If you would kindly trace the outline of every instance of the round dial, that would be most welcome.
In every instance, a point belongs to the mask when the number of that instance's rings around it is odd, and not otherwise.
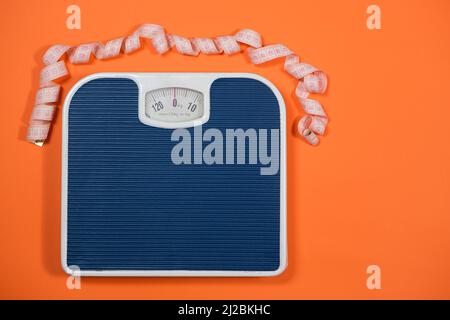
[[[204,114],[204,98],[202,93],[188,88],[172,87],[166,87],[147,92],[145,98],[145,112],[146,116],[153,120],[161,122],[184,122],[202,118]]]

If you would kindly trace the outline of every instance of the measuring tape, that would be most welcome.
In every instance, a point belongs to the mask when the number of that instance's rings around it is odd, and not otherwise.
[[[41,147],[47,138],[55,112],[56,104],[59,100],[61,86],[53,81],[62,81],[69,76],[65,62],[66,58],[73,64],[83,64],[88,63],[93,55],[98,59],[106,59],[119,56],[122,52],[127,54],[138,50],[141,46],[141,38],[150,39],[153,47],[159,54],[163,54],[173,48],[179,53],[192,56],[196,56],[200,54],[221,54],[232,55],[242,51],[240,44],[248,45],[247,52],[252,64],[261,64],[279,58],[285,57],[284,69],[287,73],[299,80],[295,93],[306,114],[298,121],[298,132],[310,145],[317,145],[319,140],[316,134],[323,135],[328,122],[328,118],[321,104],[316,100],[309,98],[310,93],[323,94],[327,87],[327,79],[326,74],[309,64],[300,61],[299,57],[284,45],[278,44],[263,46],[261,34],[249,29],[242,29],[234,35],[220,36],[213,39],[209,38],[194,38],[190,39],[180,36],[165,33],[163,27],[153,24],[143,24],[131,35],[111,40],[104,45],[99,42],[88,43],[77,46],[55,45],[49,48],[43,56],[43,61],[45,65],[40,74],[40,88],[37,92],[35,106],[32,112],[27,135],[27,140]]]

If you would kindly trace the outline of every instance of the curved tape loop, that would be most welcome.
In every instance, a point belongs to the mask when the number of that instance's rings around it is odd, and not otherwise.
[[[275,44],[263,46],[262,38],[260,34],[253,30],[245,29],[240,30],[234,35],[219,36],[213,39],[209,38],[196,38],[190,39],[180,36],[166,33],[163,27],[155,24],[143,24],[129,36],[117,38],[104,43],[96,42],[72,46],[58,44],[49,48],[42,58],[45,65],[40,74],[40,88],[37,92],[35,106],[32,113],[28,129],[27,140],[36,144],[41,145],[46,140],[55,111],[55,104],[59,101],[60,86],[53,82],[69,76],[64,60],[68,60],[73,64],[79,64],[88,63],[93,56],[97,59],[107,59],[116,57],[123,53],[127,54],[137,50],[141,47],[141,38],[149,39],[156,52],[163,54],[173,48],[180,54],[195,56],[201,54],[222,54],[231,55],[241,52],[241,43],[248,46],[247,54],[254,65],[285,57],[284,70],[299,81],[295,93],[306,114],[299,122],[298,129],[301,136],[310,144],[315,145],[320,141],[315,134],[323,135],[329,119],[318,101],[308,98],[311,93],[323,94],[327,87],[327,78],[325,73],[306,63],[300,61],[299,57],[283,44]]]

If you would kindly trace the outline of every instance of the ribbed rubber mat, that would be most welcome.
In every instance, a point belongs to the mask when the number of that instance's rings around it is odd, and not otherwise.
[[[278,269],[280,262],[280,174],[260,176],[260,165],[174,165],[170,158],[172,147],[177,143],[171,141],[171,130],[142,125],[138,118],[138,88],[132,80],[119,78],[95,79],[83,85],[74,95],[70,103],[68,149],[68,182],[67,265],[78,265],[83,270],[213,270],[272,271]],[[265,84],[253,79],[237,78],[215,80],[211,88],[211,117],[202,129],[215,128],[223,131],[228,128],[280,129],[280,119],[278,102],[272,91]],[[188,128],[193,136],[193,128]]]

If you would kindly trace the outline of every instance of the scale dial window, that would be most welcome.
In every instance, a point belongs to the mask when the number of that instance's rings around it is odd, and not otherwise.
[[[203,93],[192,89],[179,87],[166,87],[147,92],[145,96],[145,115],[152,120],[162,123],[180,123],[193,121],[204,117],[204,97]]]

